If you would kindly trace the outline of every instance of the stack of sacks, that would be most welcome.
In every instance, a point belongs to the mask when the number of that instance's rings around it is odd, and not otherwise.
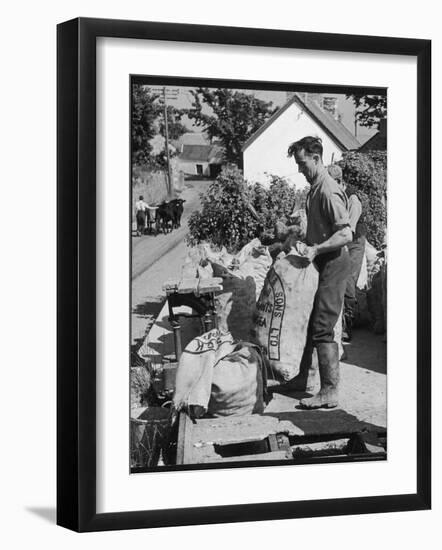
[[[248,343],[236,342],[230,333],[222,332],[218,329],[214,329],[191,341],[183,352],[177,369],[175,393],[173,399],[173,407],[176,411],[185,410],[193,416],[199,417],[208,414],[212,416],[238,416],[263,413],[266,402],[266,372],[265,361],[258,346]]]
[[[235,340],[249,340],[253,326],[253,317],[257,300],[264,284],[265,278],[272,263],[272,259],[266,247],[262,245],[259,239],[253,239],[249,244],[245,245],[237,255],[229,255],[224,248],[220,251],[213,251],[208,244],[200,245],[201,263],[208,262],[213,270],[213,276],[223,278],[223,291],[216,295],[217,305],[217,322],[221,332],[230,332]]]

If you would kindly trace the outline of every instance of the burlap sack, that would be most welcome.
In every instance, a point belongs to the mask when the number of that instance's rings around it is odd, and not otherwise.
[[[206,412],[213,416],[244,415],[263,412],[265,404],[266,370],[263,357],[258,347],[246,342],[235,343],[229,333],[221,333],[217,328],[191,341],[183,352],[177,369],[175,393],[173,399],[173,406],[175,410],[197,410],[202,414]]]
[[[223,332],[227,332],[231,333],[235,341],[246,340],[250,340],[250,336],[253,326],[253,316],[256,305],[256,284],[253,277],[249,276],[245,278],[239,277],[230,272],[223,279],[223,290],[216,297],[216,316],[218,328]]]
[[[206,412],[209,403],[213,373],[213,368],[218,361],[236,349],[231,333],[223,333],[216,328],[206,333],[193,339],[186,347],[181,356],[177,369],[175,390],[173,398],[173,405],[176,410],[187,409],[191,406],[203,408]]]
[[[253,241],[244,247],[240,253],[240,257],[237,258],[238,264],[238,269],[234,271],[235,276],[245,279],[248,277],[252,277],[255,284],[255,302],[258,299],[264,284],[265,279],[272,264],[272,259],[267,247],[262,245],[258,239],[254,239]],[[249,248],[245,250],[248,246]]]
[[[370,289],[372,279],[373,277],[379,269],[378,252],[376,248],[366,239],[365,246],[365,257],[367,273],[367,285]]]
[[[267,248],[262,246],[258,238],[249,243],[235,256],[231,260],[231,265],[227,266],[214,262],[212,263],[214,275],[223,277],[223,290],[216,295],[217,307],[216,311],[218,327],[224,332],[230,332],[235,340],[250,340],[253,327],[253,318],[256,306],[256,302],[261,292],[266,276],[271,265],[272,259]]]
[[[270,364],[270,368],[274,371],[286,382],[298,374],[301,359],[306,341],[308,324],[318,283],[318,273],[315,267],[296,255],[288,255],[275,263],[268,273],[257,306],[254,331],[255,340],[265,351]]]
[[[368,284],[368,279],[367,258],[365,253],[364,253],[360,272],[358,278],[356,287],[360,290],[364,290],[367,288]]]
[[[251,414],[261,414],[266,406],[264,397],[266,384],[265,380],[266,372],[262,355],[257,347],[245,342],[238,345],[237,349],[219,361],[214,367],[212,380],[211,395],[208,407],[208,413],[214,416],[241,416]]]

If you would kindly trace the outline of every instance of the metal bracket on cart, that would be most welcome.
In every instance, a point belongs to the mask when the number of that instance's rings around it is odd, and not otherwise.
[[[202,333],[207,332],[216,327],[216,316],[215,293],[222,290],[222,278],[198,278],[178,279],[169,280],[163,285],[163,289],[166,293],[169,311],[169,321],[173,329],[176,360],[178,362],[182,352],[181,327],[181,320],[187,318],[197,318],[201,319]],[[182,313],[176,310],[182,306],[186,306],[196,313],[191,314],[187,313]]]

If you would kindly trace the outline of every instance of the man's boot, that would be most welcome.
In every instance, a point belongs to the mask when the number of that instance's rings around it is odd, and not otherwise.
[[[330,343],[321,343],[317,345],[320,380],[321,380],[321,388],[318,394],[310,398],[300,400],[300,406],[307,409],[326,408],[333,408],[338,406],[339,365],[339,359],[338,344],[334,342]]]
[[[313,357],[314,350],[312,344],[306,344],[301,360],[299,374],[284,384],[283,387],[287,390],[312,393],[311,392],[315,391],[318,375],[317,359]]]

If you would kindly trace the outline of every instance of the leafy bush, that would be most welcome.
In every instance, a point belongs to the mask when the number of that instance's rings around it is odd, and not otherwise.
[[[188,223],[190,232],[187,239],[190,245],[195,245],[201,242],[206,241],[218,247],[225,246],[229,252],[236,252],[259,233],[258,222],[249,210],[249,206],[252,202],[251,192],[244,180],[240,171],[234,167],[224,168],[218,177],[209,187],[207,193],[200,195],[201,205],[201,210],[194,212],[190,217]]]
[[[295,188],[287,182],[284,178],[270,174],[270,185],[267,192],[265,208],[263,212],[265,216],[265,229],[271,229],[277,221],[287,221],[291,213],[292,213],[295,201]]]
[[[260,217],[260,238],[264,244],[270,244],[279,239],[278,232],[276,229],[278,221],[284,224],[289,224],[289,219],[293,211],[301,208],[305,208],[305,201],[308,188],[298,190],[285,179],[275,175],[270,175],[270,187],[267,189],[260,184],[256,184],[251,187],[253,198],[253,205]]]
[[[371,151],[366,153],[352,152],[346,153],[343,158],[339,163],[343,171],[343,178],[347,185],[347,195],[356,194],[359,198],[362,204],[363,214],[363,220],[367,228],[367,238],[377,249],[381,246],[385,238],[387,220],[386,201],[387,171],[387,156],[385,151]]]
[[[236,167],[229,167],[224,169],[215,182],[210,185],[207,194],[201,196],[201,210],[193,213],[189,220],[190,233],[188,237],[189,244],[194,245],[205,240],[216,246],[225,246],[231,253],[238,250],[253,238],[258,237],[266,244],[276,241],[275,228],[277,221],[286,223],[296,204],[301,205],[305,195],[305,191],[298,191],[283,178],[274,175],[270,176],[270,187],[266,188],[258,183],[247,185],[243,178],[242,174]],[[251,214],[254,208],[256,215]]]

